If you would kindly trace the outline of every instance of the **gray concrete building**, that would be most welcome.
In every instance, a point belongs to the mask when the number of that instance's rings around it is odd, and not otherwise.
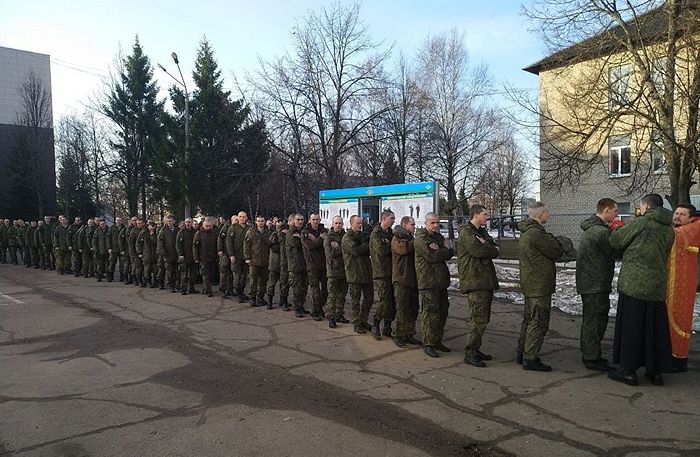
[[[51,99],[50,55],[14,49],[0,46],[0,216],[10,218],[34,219],[47,214],[56,214],[56,184],[53,118]],[[31,116],[26,116],[28,105],[33,105]],[[28,90],[29,81],[34,90]],[[43,98],[43,103],[38,104],[39,98]]]

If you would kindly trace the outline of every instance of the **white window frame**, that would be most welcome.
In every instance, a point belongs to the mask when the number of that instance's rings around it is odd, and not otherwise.
[[[631,159],[631,153],[630,138],[627,136],[616,136],[614,137],[610,137],[608,150],[609,154],[609,177],[619,177],[630,176],[632,164]],[[627,164],[628,163],[629,170],[623,172],[624,156],[625,152],[628,156]],[[617,157],[617,165],[616,169],[613,169],[613,157]]]
[[[627,64],[613,67],[610,68],[608,73],[609,95],[609,104],[611,111],[629,105],[631,97],[631,87],[632,69],[631,65]]]

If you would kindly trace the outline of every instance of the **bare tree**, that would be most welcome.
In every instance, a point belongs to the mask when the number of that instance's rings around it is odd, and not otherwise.
[[[512,98],[538,117],[540,131],[542,180],[544,186],[555,189],[565,186],[576,188],[592,171],[603,169],[612,174],[611,166],[619,166],[618,162],[606,160],[609,141],[621,132],[638,145],[643,145],[624,164],[624,172],[630,176],[615,182],[629,193],[652,187],[659,179],[659,171],[667,171],[670,188],[667,198],[672,205],[689,201],[693,173],[697,170],[700,109],[700,38],[700,3],[688,0],[609,1],[605,0],[539,0],[524,8],[523,13],[533,20],[537,32],[556,53],[529,70],[534,72],[551,71],[552,90],[540,95],[539,105],[513,92]],[[661,163],[655,156],[658,150],[665,161],[665,170],[659,170]]]
[[[45,82],[34,71],[29,71],[26,78],[19,84],[17,91],[21,101],[21,109],[18,113],[16,123],[20,128],[16,144],[10,154],[9,167],[10,180],[13,184],[12,193],[16,208],[12,208],[14,214],[35,218],[41,215],[47,214],[48,209],[54,207],[54,203],[46,201],[46,194],[47,186],[54,185],[54,182],[46,182],[46,176],[54,176],[49,167],[53,167],[53,163],[46,154],[53,149],[51,97]]]
[[[337,2],[317,13],[311,13],[295,28],[296,52],[291,61],[293,65],[291,70],[296,77],[298,89],[303,98],[308,115],[301,127],[308,138],[306,146],[317,164],[325,173],[328,186],[339,187],[345,185],[345,171],[347,154],[358,143],[357,136],[383,111],[371,112],[356,110],[363,98],[371,96],[383,89],[385,82],[381,71],[383,62],[388,58],[390,50],[381,50],[379,45],[370,39],[366,25],[359,19],[360,7],[358,2],[348,8],[344,3]]]
[[[468,199],[477,183],[478,164],[501,142],[496,135],[497,115],[487,104],[487,93],[491,83],[486,65],[472,66],[463,38],[455,29],[448,33],[428,38],[418,53],[419,64],[418,81],[427,103],[425,109],[428,153],[433,159],[433,168],[447,197],[447,212],[454,215],[459,206],[458,191],[462,191]]]

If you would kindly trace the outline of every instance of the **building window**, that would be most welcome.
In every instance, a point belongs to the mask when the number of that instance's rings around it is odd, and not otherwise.
[[[630,101],[630,95],[631,89],[630,85],[631,79],[631,65],[620,65],[609,69],[609,99],[610,109],[614,110],[628,105]]]
[[[650,146],[652,172],[655,174],[660,174],[666,172],[666,160],[664,152],[663,142],[661,136],[657,131],[652,134],[651,148]]]
[[[630,202],[618,202],[618,216],[622,221],[627,222],[631,219],[634,214],[631,207]]]
[[[623,176],[631,174],[631,157],[630,138],[627,136],[611,136],[609,140],[609,170],[610,176]]]

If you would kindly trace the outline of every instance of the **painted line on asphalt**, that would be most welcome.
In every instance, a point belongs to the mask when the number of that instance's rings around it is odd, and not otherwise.
[[[25,303],[8,295],[0,293],[0,297],[1,297],[14,303],[0,303],[0,306],[8,306],[12,304],[21,304]]]

